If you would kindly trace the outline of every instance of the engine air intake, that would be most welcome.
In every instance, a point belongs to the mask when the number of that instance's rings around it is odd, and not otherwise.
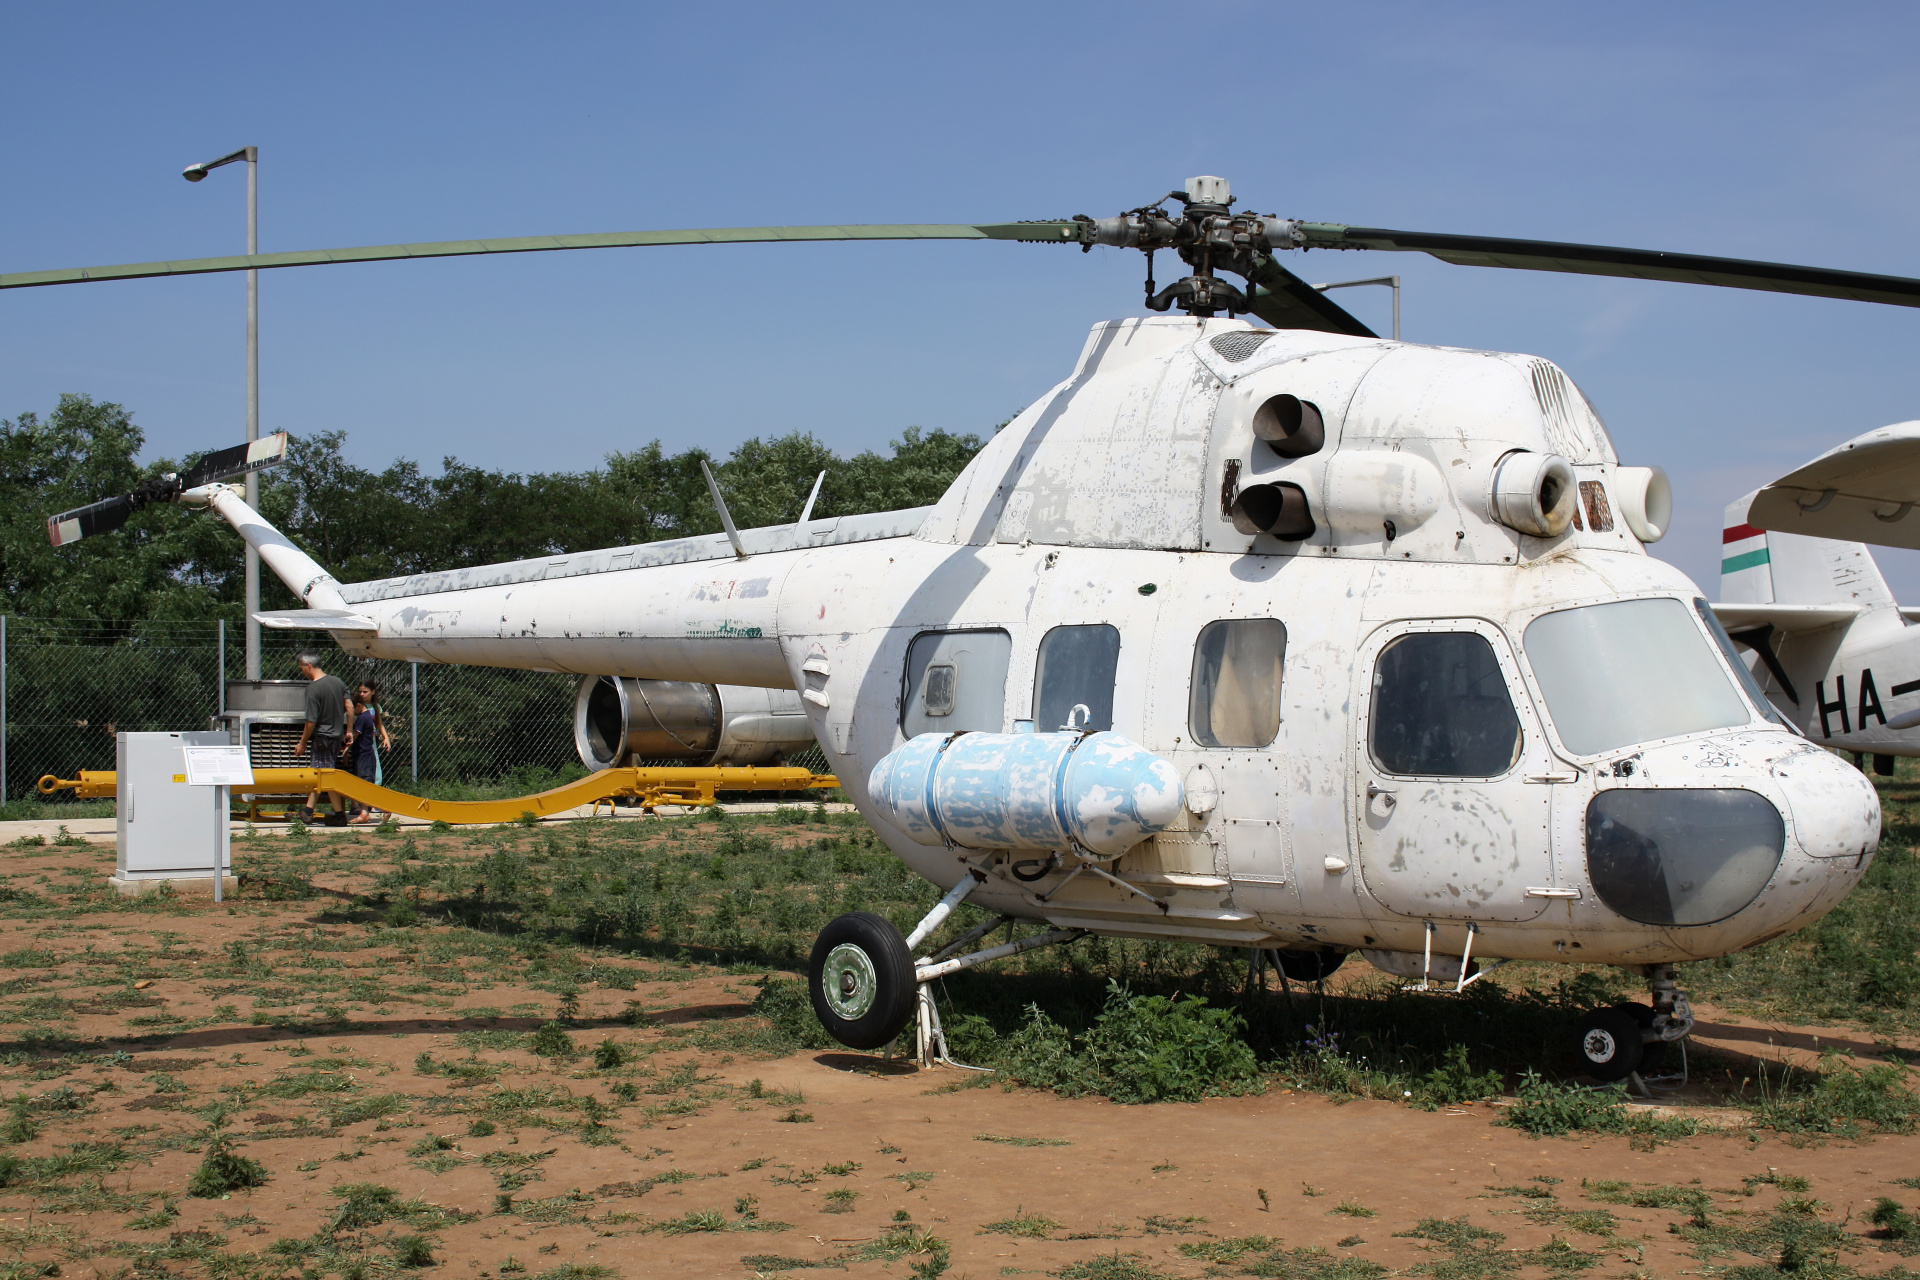
[[[1494,521],[1519,532],[1538,537],[1558,537],[1570,527],[1576,510],[1577,490],[1571,466],[1563,456],[1519,450],[1506,455],[1496,466],[1491,485],[1490,514]]]

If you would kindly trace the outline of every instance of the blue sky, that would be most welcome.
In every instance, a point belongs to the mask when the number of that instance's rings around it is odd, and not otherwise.
[[[231,253],[243,247],[243,174],[237,166],[188,185],[179,169],[249,143],[261,147],[263,250],[499,235],[773,223],[1004,220],[1118,212],[1204,172],[1229,176],[1246,206],[1317,220],[1617,244],[1920,275],[1920,79],[1911,72],[1920,11],[1909,5],[1381,3],[1355,7],[1254,5],[842,6],[62,4],[3,7],[0,271]],[[1065,374],[1091,322],[1140,311],[1138,254],[963,243],[623,250],[270,272],[262,277],[262,413],[266,428],[347,431],[350,456],[371,467],[401,456],[519,469],[584,468],[651,439],[724,451],[747,437],[807,429],[843,452],[883,446],[909,424],[979,432],[1004,419]],[[1714,591],[1723,503],[1852,434],[1920,415],[1920,310],[1667,285],[1451,267],[1417,255],[1314,255],[1288,264],[1312,280],[1400,272],[1409,339],[1544,354],[1565,366],[1606,415],[1625,460],[1668,468],[1682,508],[1663,553]],[[68,390],[127,404],[165,455],[228,443],[243,432],[243,282],[236,276],[17,291],[0,297],[0,415],[48,408]],[[1882,556],[1904,599],[1920,602],[1920,555]],[[1341,301],[1384,330],[1386,291],[1365,289]]]

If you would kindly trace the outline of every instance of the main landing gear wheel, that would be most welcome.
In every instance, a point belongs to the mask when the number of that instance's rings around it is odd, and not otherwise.
[[[1639,1019],[1620,1006],[1591,1010],[1579,1020],[1575,1030],[1575,1058],[1586,1074],[1607,1082],[1623,1080],[1641,1067],[1643,1059],[1642,1027]]]
[[[1278,950],[1272,953],[1282,973],[1291,981],[1307,983],[1320,981],[1333,973],[1344,963],[1348,953],[1333,951],[1314,951]]]
[[[913,1016],[917,990],[913,961],[902,934],[887,920],[870,912],[855,912],[836,918],[820,933],[812,950],[809,968],[809,988],[813,1009],[826,1031],[840,1043],[854,1049],[878,1049],[896,1038]]]

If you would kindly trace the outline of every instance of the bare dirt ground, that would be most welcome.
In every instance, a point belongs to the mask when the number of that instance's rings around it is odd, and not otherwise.
[[[1674,1277],[1741,1267],[1822,1277],[1890,1272],[1905,1245],[1875,1237],[1864,1215],[1880,1197],[1920,1201],[1920,1136],[1796,1145],[1743,1127],[1738,1111],[1704,1106],[1725,1129],[1639,1149],[1624,1135],[1537,1139],[1498,1124],[1499,1103],[1423,1111],[1386,1101],[1337,1101],[1276,1087],[1260,1095],[1135,1107],[1009,1088],[949,1068],[924,1073],[868,1055],[814,1051],[770,1057],[751,974],[686,961],[588,956],[562,945],[436,946],[437,930],[354,916],[357,871],[314,874],[311,896],[277,900],[258,882],[226,905],[185,897],[126,903],[102,893],[110,847],[8,847],[8,901],[61,904],[0,922],[0,1019],[8,1025],[0,1085],[12,1102],[0,1154],[0,1275],[374,1276],[408,1270],[463,1277],[740,1276],[833,1268],[855,1275],[1055,1275],[1077,1280],[1238,1274],[1364,1280],[1390,1272],[1459,1280],[1522,1276]],[[1708,1011],[1700,1036],[1729,1054],[1885,1053],[1889,1042],[1843,1028],[1770,1027]],[[264,1184],[204,1199],[186,1191],[219,1136],[263,1169]],[[536,1055],[534,1033],[563,1014],[573,1052]],[[1797,1256],[1780,1222],[1823,1223],[1820,1250]]]

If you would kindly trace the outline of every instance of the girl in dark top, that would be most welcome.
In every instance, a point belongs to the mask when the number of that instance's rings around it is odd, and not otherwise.
[[[377,685],[370,681],[360,683],[354,703],[354,716],[350,738],[351,765],[357,777],[377,785],[381,782],[380,749],[391,749],[391,740],[379,710]],[[366,808],[352,820],[356,824],[372,823],[377,820],[374,809]]]

